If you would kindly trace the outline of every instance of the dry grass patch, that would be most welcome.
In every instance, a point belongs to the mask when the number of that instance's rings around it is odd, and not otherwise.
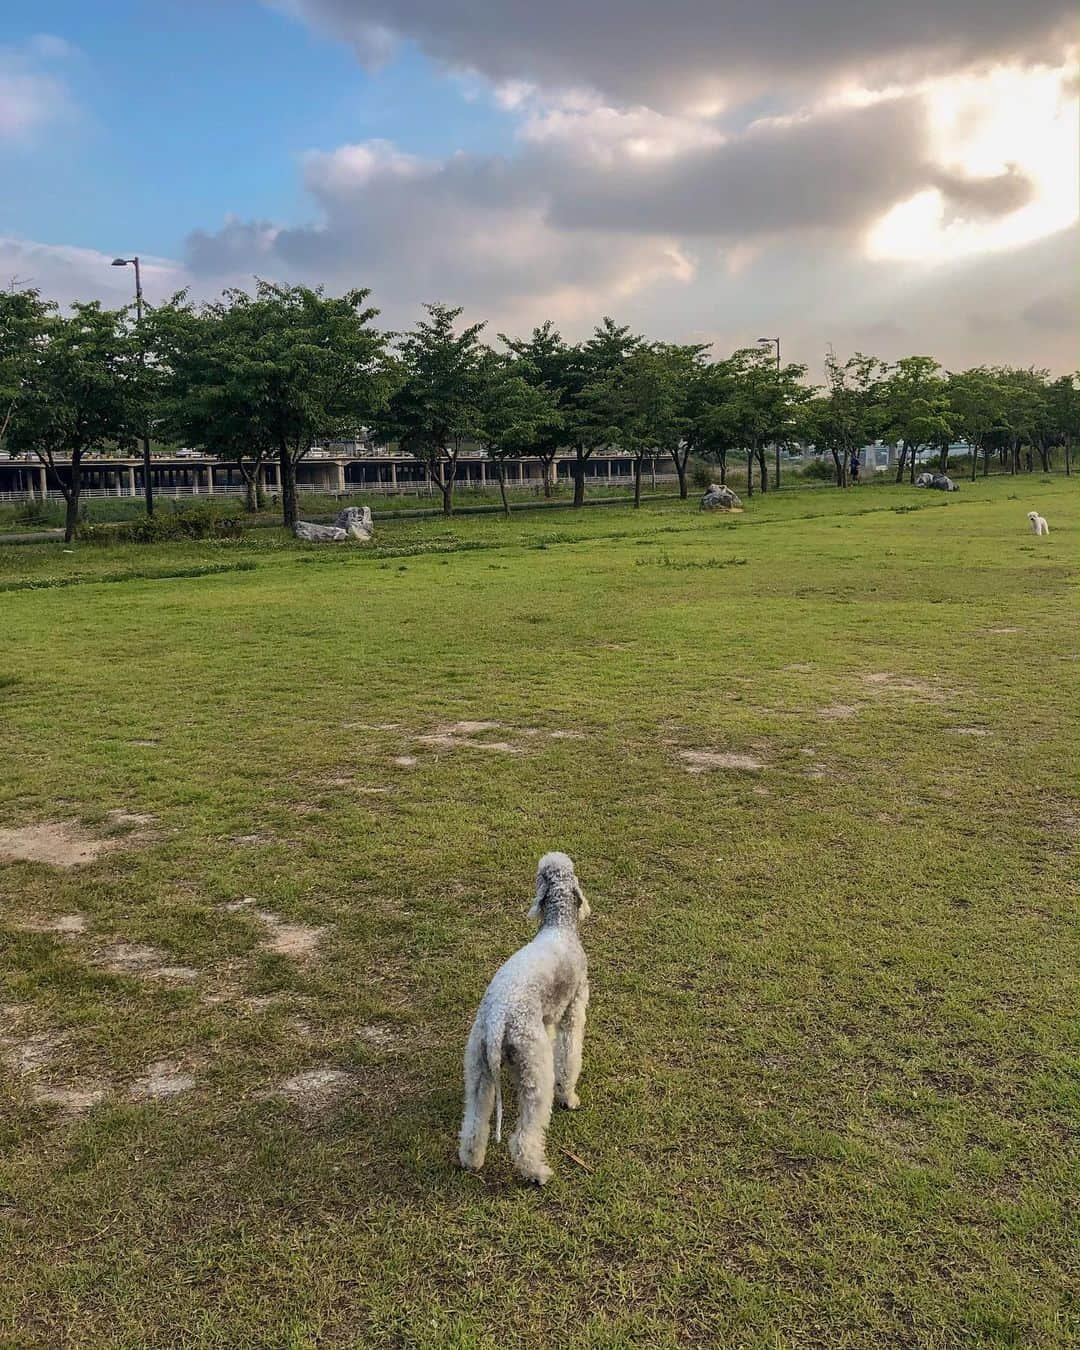
[[[831,721],[848,720],[858,716],[859,709],[857,705],[838,703],[817,708],[817,715],[824,720]]]
[[[159,1061],[150,1065],[144,1075],[133,1082],[130,1088],[130,1095],[136,1100],[158,1100],[170,1098],[191,1090],[196,1086],[196,1080],[190,1074],[184,1073],[179,1065],[171,1061]]]
[[[107,948],[100,954],[96,963],[112,973],[144,978],[189,982],[199,979],[200,971],[192,967],[172,963],[166,953],[150,945],[124,942],[118,942]]]
[[[34,919],[26,921],[20,925],[24,931],[54,934],[67,937],[74,937],[82,935],[87,931],[88,922],[85,916],[77,913],[59,916],[49,919]]]
[[[284,1079],[274,1086],[267,1095],[282,1097],[305,1111],[316,1111],[328,1109],[357,1089],[358,1085],[355,1075],[347,1071],[331,1067],[320,1067],[305,1070]]]
[[[71,868],[91,863],[104,854],[118,848],[120,840],[94,836],[76,822],[57,822],[53,821],[11,829],[0,830],[0,862],[26,862],[43,863],[54,867]]]
[[[758,772],[766,767],[763,761],[753,756],[741,753],[692,750],[680,750],[678,755],[686,764],[688,773],[699,774],[715,769],[725,769],[750,772]]]

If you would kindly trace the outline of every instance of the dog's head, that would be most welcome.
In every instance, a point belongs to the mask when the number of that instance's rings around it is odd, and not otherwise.
[[[1036,511],[1029,512],[1027,517],[1032,524],[1033,524],[1039,520],[1039,516]]]
[[[576,905],[578,922],[590,917],[591,910],[577,877],[573,862],[567,854],[555,851],[545,854],[538,862],[535,898],[528,917],[543,920],[548,897],[554,888],[568,889]]]

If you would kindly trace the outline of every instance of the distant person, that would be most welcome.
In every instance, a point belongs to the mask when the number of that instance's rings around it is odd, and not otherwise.
[[[858,484],[860,471],[860,461],[858,452],[852,452],[850,460],[850,478],[853,483]]]

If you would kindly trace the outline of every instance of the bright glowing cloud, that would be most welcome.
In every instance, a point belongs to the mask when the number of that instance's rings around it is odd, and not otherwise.
[[[1068,67],[1023,69],[1002,67],[987,74],[935,81],[923,90],[928,112],[930,156],[943,169],[977,180],[988,180],[1018,172],[1030,185],[1029,200],[1012,211],[987,220],[950,207],[949,196],[939,188],[926,188],[890,208],[868,233],[867,246],[871,258],[942,264],[980,253],[994,253],[1023,246],[1070,226],[1080,215],[1080,107]]]

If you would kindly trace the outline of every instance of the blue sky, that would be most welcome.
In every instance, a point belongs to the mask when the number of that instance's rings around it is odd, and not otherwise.
[[[186,286],[197,299],[258,276],[337,288],[367,285],[391,326],[406,326],[426,300],[447,300],[499,331],[523,331],[548,318],[576,337],[608,314],[658,338],[712,342],[720,352],[780,332],[787,354],[819,370],[823,351],[871,350],[887,359],[925,351],[950,366],[986,362],[1075,366],[1078,120],[1073,0],[907,0],[898,24],[896,6],[859,0],[588,0],[210,0],[6,0],[0,26],[0,285],[16,277],[59,299],[128,300],[131,278],[108,265],[114,253],[143,255],[150,300]]]
[[[346,46],[263,4],[232,0],[54,0],[48,4],[6,0],[2,34],[4,44],[24,48],[42,33],[61,38],[76,50],[50,66],[61,68],[80,111],[65,123],[64,134],[0,150],[0,165],[15,176],[19,189],[0,200],[0,231],[56,244],[71,243],[72,218],[77,216],[79,244],[104,251],[136,251],[177,257],[191,228],[217,225],[228,213],[270,220],[302,220],[314,214],[298,169],[304,152],[382,137],[417,155],[442,157],[464,146],[493,153],[511,146],[513,121],[488,98],[467,96],[461,83],[436,70],[416,47],[408,44],[385,68],[369,74]]]

